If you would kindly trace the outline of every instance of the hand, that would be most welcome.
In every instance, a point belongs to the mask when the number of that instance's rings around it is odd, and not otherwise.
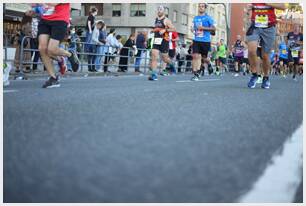
[[[197,29],[200,31],[202,31],[206,28],[202,26],[198,26]]]
[[[166,31],[166,29],[163,29],[158,32],[161,34],[161,35],[165,33]]]

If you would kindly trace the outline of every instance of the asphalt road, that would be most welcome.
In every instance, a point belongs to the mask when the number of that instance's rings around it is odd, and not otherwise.
[[[252,185],[261,175],[276,151],[280,150],[291,134],[303,123],[303,85],[301,77],[298,82],[278,77],[271,77],[271,89],[265,90],[258,88],[251,90],[246,87],[248,77],[235,77],[228,75],[221,77],[206,77],[201,82],[188,82],[190,75],[179,75],[160,78],[158,82],[148,82],[144,76],[73,78],[61,79],[61,88],[51,89],[41,89],[44,80],[40,79],[21,81],[11,81],[11,85],[4,89],[3,105],[4,117],[4,202],[185,202],[235,202],[244,194],[250,190]],[[296,198],[302,200],[301,191]]]

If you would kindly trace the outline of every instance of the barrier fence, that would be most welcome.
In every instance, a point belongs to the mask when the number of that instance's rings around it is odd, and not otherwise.
[[[118,48],[105,45],[90,44],[85,42],[77,42],[78,45],[81,46],[81,51],[75,50],[77,48],[71,48],[66,44],[61,44],[60,46],[69,51],[74,50],[78,57],[80,61],[78,72],[83,72],[86,67],[94,66],[102,69],[111,67],[117,69],[124,66],[128,70],[135,69],[135,65],[136,59],[140,62],[139,67],[140,71],[146,74],[149,71],[151,58],[150,59],[150,55],[151,49],[136,49],[141,53],[140,58],[136,56],[133,48],[126,47],[120,48],[127,51],[127,55],[120,55],[120,52],[115,53],[109,52],[112,50],[120,51],[118,49]],[[39,52],[39,49],[33,49],[25,48],[24,44],[26,40],[30,40],[31,37],[25,36],[22,40],[20,46],[19,63],[19,67],[20,75],[25,75],[22,68],[26,65],[33,65],[35,64],[40,65],[44,64],[40,61],[34,62],[31,57],[31,60],[26,60],[24,57],[27,52],[30,52],[34,54],[34,52]],[[183,64],[181,67],[181,71],[184,72],[191,71],[191,60],[182,60]],[[4,48],[5,56],[5,61],[9,61],[7,58],[7,37],[6,39]],[[127,61],[127,64],[120,64],[120,58],[125,58],[125,61]],[[160,57],[158,67],[160,71],[162,67],[162,61]],[[67,61],[67,66],[71,68],[71,65],[69,61]],[[57,61],[53,61],[53,65],[57,65]],[[93,59],[92,61],[88,61],[88,59]],[[176,61],[177,64],[176,69],[178,66],[178,61]],[[87,50],[86,47],[92,48]],[[109,61],[105,61],[106,57]]]

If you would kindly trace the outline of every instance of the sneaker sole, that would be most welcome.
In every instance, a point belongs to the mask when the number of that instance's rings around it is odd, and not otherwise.
[[[59,88],[60,86],[60,84],[56,85],[52,85],[44,88],[50,89],[48,88]]]

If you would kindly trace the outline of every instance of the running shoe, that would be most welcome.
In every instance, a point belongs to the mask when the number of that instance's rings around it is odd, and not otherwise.
[[[269,89],[270,87],[270,83],[269,79],[263,79],[262,83],[261,88],[265,89]]]
[[[258,84],[262,84],[263,80],[264,79],[260,76],[258,76],[256,84],[257,83]]]
[[[67,66],[66,68],[65,58],[61,56],[59,61],[58,62],[58,63],[60,70],[59,70],[62,75],[64,75],[66,71]]]
[[[160,73],[161,76],[168,76],[170,74],[166,71],[168,70],[162,70]]]
[[[193,77],[192,76],[191,81],[199,81],[199,74],[197,73],[195,73]]]
[[[293,81],[297,81],[297,78],[295,77],[293,77]]]
[[[78,71],[80,62],[76,53],[77,52],[74,52],[70,51],[71,55],[72,56],[68,57],[69,62],[70,60],[71,66],[73,71],[76,72]]]
[[[53,88],[60,87],[60,82],[59,84],[58,75],[56,78],[50,77],[45,83],[42,87],[43,88]]]
[[[236,72],[234,76],[237,77],[240,75],[237,73]]]
[[[158,79],[157,74],[156,73],[152,73],[149,77],[148,80],[153,81],[157,81]]]
[[[248,83],[248,87],[253,89],[254,88],[256,87],[256,84],[258,77],[253,75],[252,76],[249,82]]]

